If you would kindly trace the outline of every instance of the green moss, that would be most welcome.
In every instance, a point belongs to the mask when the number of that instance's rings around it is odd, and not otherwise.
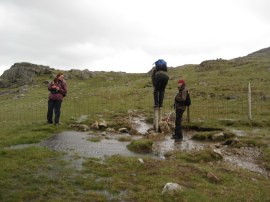
[[[216,153],[213,150],[207,149],[203,150],[197,151],[194,152],[184,153],[177,153],[169,154],[169,157],[172,158],[182,159],[188,162],[198,163],[203,162],[219,161],[223,159],[222,156]]]
[[[145,139],[141,139],[139,140],[134,140],[128,145],[127,146],[128,149],[134,152],[139,153],[151,153],[152,151],[152,146],[153,142],[151,140]]]
[[[93,137],[86,139],[91,142],[99,142],[103,139],[100,137]]]
[[[123,142],[130,142],[132,139],[132,137],[128,136],[123,136],[125,137],[120,137],[118,140],[118,141]]]

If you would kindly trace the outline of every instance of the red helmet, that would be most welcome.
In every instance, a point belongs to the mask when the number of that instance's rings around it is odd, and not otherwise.
[[[180,80],[179,79],[178,84],[182,83],[180,84],[185,84],[185,80]]]

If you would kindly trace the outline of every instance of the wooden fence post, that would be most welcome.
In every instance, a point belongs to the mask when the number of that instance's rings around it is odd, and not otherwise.
[[[190,122],[190,113],[189,106],[187,106],[187,120],[189,124]]]
[[[248,90],[248,116],[249,120],[252,120],[252,113],[251,109],[252,105],[251,100],[251,85],[249,81]]]

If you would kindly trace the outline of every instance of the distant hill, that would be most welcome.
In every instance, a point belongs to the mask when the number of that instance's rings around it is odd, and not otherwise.
[[[248,56],[255,56],[266,57],[270,57],[270,47],[266,48],[265,48],[252,53],[247,55]]]
[[[50,77],[53,77],[54,69],[47,66],[33,64],[26,62],[16,63],[13,65],[0,76],[0,87],[3,88],[9,87],[13,85],[17,85],[20,86],[33,83],[35,77],[43,75],[50,75]],[[229,67],[239,67],[245,65],[259,66],[270,67],[270,47],[253,52],[247,55],[247,56],[235,58],[230,60],[225,60],[221,58],[214,60],[206,60],[197,65],[185,65],[174,67],[177,68],[186,68],[190,67],[195,66],[197,71],[206,71],[216,69],[225,69]],[[68,70],[66,78],[70,78],[77,77],[83,79],[87,79],[92,77],[98,72],[91,72],[87,70]],[[147,73],[150,74],[152,69]]]

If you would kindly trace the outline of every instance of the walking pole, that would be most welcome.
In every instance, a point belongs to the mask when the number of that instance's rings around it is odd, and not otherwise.
[[[172,108],[173,104],[171,107],[171,110],[168,117],[166,121],[168,124],[168,122],[173,111],[172,112]]]
[[[190,115],[189,106],[187,106],[187,120],[189,124],[190,122]]]
[[[172,111],[170,111],[169,115],[166,121],[168,123],[169,120],[171,115]]]

